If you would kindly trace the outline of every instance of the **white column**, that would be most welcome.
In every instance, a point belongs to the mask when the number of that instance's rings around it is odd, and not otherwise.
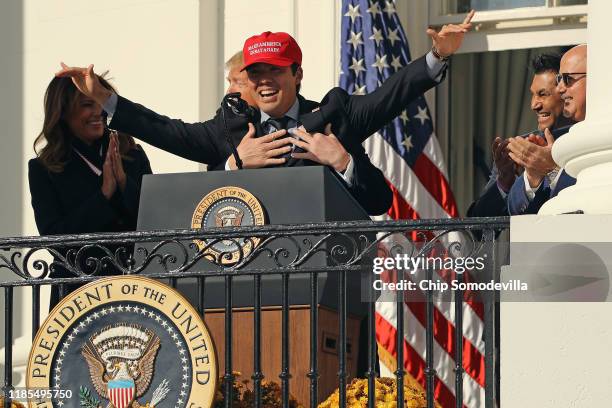
[[[609,51],[609,43],[608,32],[610,21],[609,17],[612,13],[612,2],[604,0],[589,0],[587,38],[588,49],[587,70],[587,113],[585,121],[577,124],[565,135],[554,143],[553,154],[555,161],[577,180],[576,184],[561,191],[559,195],[545,204],[540,210],[540,214],[557,214],[581,210],[588,214],[612,214],[612,110],[610,106],[609,94],[612,89],[612,77],[608,69],[612,63],[612,56]]]
[[[612,395],[612,369],[612,348],[608,347],[612,332],[612,292],[610,284],[612,277],[612,264],[610,231],[612,224],[612,215],[569,215],[557,216],[524,215],[511,217],[510,236],[510,268],[501,269],[502,281],[518,278],[529,285],[529,292],[521,294],[522,301],[508,301],[509,292],[502,293],[500,306],[501,382],[501,407],[536,407],[540,408],[609,406]],[[542,289],[542,283],[548,281],[551,285],[574,278],[588,277],[593,265],[599,265],[607,275],[597,274],[601,280],[577,285],[572,289],[552,291],[547,288]],[[602,290],[608,291],[607,300],[603,301]],[[526,254],[526,247],[533,248],[533,253]],[[594,296],[602,296],[591,302]]]

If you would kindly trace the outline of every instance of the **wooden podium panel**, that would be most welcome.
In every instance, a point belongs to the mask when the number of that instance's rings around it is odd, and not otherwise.
[[[303,406],[310,406],[310,381],[307,375],[310,369],[310,313],[309,306],[292,305],[289,311],[289,349],[290,361],[289,371],[292,376],[290,380],[290,392]],[[338,386],[339,321],[337,312],[322,306],[318,306],[318,370],[320,375],[318,385],[318,403],[326,399]],[[279,307],[261,309],[261,367],[266,380],[280,382],[282,355],[282,312]],[[253,343],[254,329],[252,308],[233,310],[233,370],[241,373],[239,380],[249,380],[249,388],[252,388],[253,360],[254,347]],[[215,344],[220,376],[224,373],[225,342],[224,338],[225,316],[223,310],[206,310],[205,320]],[[346,323],[347,331],[347,364],[348,382],[356,376],[359,344],[360,318],[349,316]]]

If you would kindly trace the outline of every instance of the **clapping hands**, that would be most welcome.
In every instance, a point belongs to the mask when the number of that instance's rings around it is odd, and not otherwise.
[[[545,128],[544,138],[532,134],[527,137],[518,136],[504,140],[498,137],[493,141],[492,150],[495,164],[499,171],[498,180],[504,190],[508,191],[514,181],[515,176],[524,168],[529,184],[533,188],[539,186],[545,176],[557,167],[552,157],[552,147],[554,142],[554,138],[549,130]]]
[[[513,161],[509,155],[508,145],[509,143],[509,139],[503,140],[499,137],[496,137],[492,145],[493,159],[498,172],[497,180],[499,184],[505,192],[508,192],[511,188],[519,171],[519,166],[515,163]]]
[[[105,160],[103,166],[103,174],[102,172],[103,181],[101,189],[104,196],[109,199],[113,196],[119,186],[120,191],[125,191],[127,178],[122,164],[122,160],[119,151],[119,145],[117,133],[113,130],[110,136],[110,140]]]
[[[508,146],[509,155],[515,163],[524,168],[530,185],[533,189],[538,186],[546,175],[557,167],[552,157],[552,147],[554,142],[554,138],[549,130],[545,129],[544,135],[545,139],[532,134],[526,138],[520,137],[515,137],[510,139]]]

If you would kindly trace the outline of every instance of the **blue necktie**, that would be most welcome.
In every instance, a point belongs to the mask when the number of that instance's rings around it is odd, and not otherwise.
[[[290,118],[288,116],[284,116],[281,118],[269,118],[266,122],[269,126],[269,132],[267,133],[272,133],[279,130],[287,129]],[[285,158],[289,159],[292,153],[290,152],[284,154],[276,157],[281,158]],[[288,133],[285,135],[277,138],[276,140],[279,140],[289,136]]]

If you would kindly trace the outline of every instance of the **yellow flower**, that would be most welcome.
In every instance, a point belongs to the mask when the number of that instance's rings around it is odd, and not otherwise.
[[[375,385],[375,408],[397,408],[396,400],[397,396],[396,384],[396,380],[392,378],[377,378]],[[366,408],[368,400],[368,379],[354,379],[347,387],[346,396],[348,408]],[[404,384],[404,406],[408,408],[427,408],[426,395],[422,390],[412,385]],[[319,405],[318,408],[335,408],[339,407],[339,392],[338,388],[330,397]],[[439,404],[435,403],[435,407],[440,408]]]
[[[25,408],[23,404],[18,401],[13,400],[12,402],[11,400],[11,408]],[[4,397],[2,396],[0,396],[0,408],[4,408]]]

